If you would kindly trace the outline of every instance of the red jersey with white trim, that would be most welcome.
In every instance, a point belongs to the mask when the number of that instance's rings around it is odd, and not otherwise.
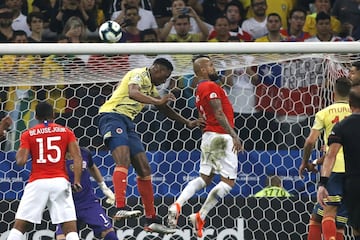
[[[32,160],[32,168],[29,180],[29,182],[39,179],[63,177],[69,180],[66,168],[65,156],[67,149],[69,143],[77,140],[73,132],[68,128],[55,123],[40,123],[24,132],[21,136],[20,143],[20,148],[28,149],[30,152]]]
[[[218,85],[214,82],[209,80],[200,81],[197,87],[196,92],[196,107],[200,114],[204,117],[205,121],[205,126],[204,131],[209,131],[219,133],[227,133],[223,128],[218,122],[210,104],[210,99],[219,99],[222,105],[223,111],[230,124],[233,129],[234,125],[234,114],[232,105],[227,96],[225,91]]]

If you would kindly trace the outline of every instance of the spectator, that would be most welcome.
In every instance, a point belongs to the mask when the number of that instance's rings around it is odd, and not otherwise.
[[[287,191],[287,190],[282,187],[281,178],[277,176],[268,176],[266,179],[266,187],[260,191],[255,194],[254,193],[254,197],[258,197],[256,198],[263,197],[290,197],[294,196]]]
[[[281,29],[280,32],[282,35],[286,37],[286,41],[295,42],[302,42],[306,39],[310,38],[312,36],[308,33],[303,31],[303,27],[305,23],[306,15],[306,11],[302,9],[298,8],[295,8],[291,10],[288,20],[288,29]]]
[[[124,18],[125,23],[123,25],[123,35],[120,41],[123,42],[139,42],[141,41],[140,32],[141,32],[137,27],[137,25],[140,19],[139,13],[139,9],[136,7],[132,7],[130,6],[125,8],[124,13],[125,11],[125,20]]]
[[[310,42],[337,41],[337,37],[333,35],[333,31],[331,29],[331,16],[324,12],[319,12],[316,16],[316,20],[315,18],[316,24],[315,26],[316,30],[316,35],[312,37],[305,40],[305,42]]]
[[[266,13],[267,5],[266,0],[251,0],[251,8],[254,12],[254,16],[253,17],[246,20],[242,23],[242,30],[243,30],[249,33],[253,38],[254,39],[256,39],[265,35],[268,33],[267,27],[266,26],[267,22]]]
[[[123,5],[124,1],[125,1],[126,4],[126,0],[115,0],[111,0],[112,4],[112,8],[111,12],[115,12],[117,11],[124,10]],[[152,2],[154,1],[148,0],[141,0],[140,2],[139,0],[139,5],[137,5],[138,8],[140,4],[140,7],[146,10],[152,11]]]
[[[152,28],[156,31],[158,36],[159,36],[159,31],[157,23],[153,14],[152,11],[139,7],[140,3],[140,0],[122,0],[121,3],[121,9],[125,9],[127,7],[126,6],[139,8],[139,11],[140,19],[138,23],[137,28],[142,31],[143,30]],[[115,11],[112,15],[111,19],[114,20],[120,24],[124,23],[125,17],[125,12],[121,10],[122,11]]]
[[[159,1],[153,1],[152,10],[153,14],[155,18],[159,28],[162,29],[172,16],[172,4],[173,0],[163,0]]]
[[[33,0],[32,5],[32,12],[38,12],[42,13],[44,18],[43,17],[44,25],[44,29],[48,29],[50,24],[51,19],[54,14],[56,14],[57,10],[60,6],[60,1],[44,0]]]
[[[140,36],[141,42],[157,42],[158,38],[155,30],[151,29],[146,29],[140,32]]]
[[[174,19],[174,25],[176,33],[174,34],[169,34],[166,38],[166,42],[197,42],[204,41],[207,39],[208,35],[208,30],[203,28],[201,33],[190,33],[190,16],[188,15],[180,15]]]
[[[338,19],[342,24],[351,25],[355,33],[360,27],[359,25],[360,19],[360,8],[359,10],[360,1],[354,0],[336,0],[332,8],[332,15]],[[356,36],[352,35],[350,35],[356,39],[360,39],[360,35]]]
[[[283,24],[283,28],[286,29],[288,28],[287,21],[289,15],[291,10],[293,9],[294,1],[295,0],[268,0],[268,4],[266,12],[266,16],[267,15],[270,13],[278,13],[281,18],[281,20]],[[251,8],[249,12],[248,10],[247,17],[248,18],[249,18],[253,16],[253,9]]]
[[[6,5],[1,5],[0,8],[0,43],[10,43],[14,32],[12,27],[12,23],[13,15],[12,10],[5,6]]]
[[[244,11],[241,5],[236,2],[233,1],[228,4],[227,5],[225,9],[225,16],[229,19],[230,27],[230,34],[233,36],[238,35],[242,41],[251,41],[253,40],[252,36],[241,28],[241,24],[244,19],[243,18]]]
[[[57,39],[57,33],[50,30],[49,25],[50,27],[50,23],[52,16],[56,14],[57,10],[59,7],[61,2],[57,0],[56,1],[46,0],[34,0],[32,4],[32,12],[38,12],[42,14],[43,14],[43,34],[44,38],[48,41],[56,41]]]
[[[224,15],[223,17],[218,17],[215,22],[213,33],[215,33],[211,39],[210,36],[208,42],[228,42],[231,35],[230,34],[229,30],[230,30],[229,26],[230,26],[228,18],[227,19]],[[240,42],[240,38],[238,36],[234,36],[239,40]]]
[[[26,32],[21,30],[15,30],[13,33],[13,35],[11,39],[12,42],[15,43],[28,43],[28,38]]]
[[[204,21],[209,24],[212,25],[216,24],[215,23],[215,19],[216,19],[219,17],[224,15],[226,6],[228,4],[228,0],[204,0],[203,5],[202,3],[203,9],[203,13]]]
[[[251,35],[247,32],[242,30],[241,26],[242,18],[241,14],[242,10],[242,7],[236,2],[231,2],[226,6],[225,11],[225,15],[227,18],[229,22],[229,32],[231,36],[235,36],[242,40],[243,41],[251,41],[253,40]],[[215,37],[217,33],[214,29],[213,31],[210,32],[208,39],[211,39]]]
[[[26,20],[26,16],[21,12],[22,8],[23,2],[22,0],[5,0],[5,4],[8,8],[12,10],[13,14],[13,18],[12,25],[13,30],[21,30],[26,32],[27,36],[30,36],[31,31],[30,30]]]
[[[87,32],[88,40],[95,41],[96,43],[99,39],[98,31],[97,30],[100,25],[105,22],[104,12],[99,8],[97,2],[96,4],[96,0],[81,0],[84,8],[89,17],[97,19],[96,20],[96,24],[97,28],[95,31],[90,31],[88,28],[86,32]]]
[[[100,25],[105,22],[105,18],[103,10],[99,8],[97,2],[96,4],[96,0],[80,0],[83,1],[84,9],[87,13],[89,16],[94,17],[96,18],[96,22],[97,26],[101,26]]]
[[[96,16],[92,16],[90,15],[86,12],[82,3],[80,0],[62,0],[60,5],[58,9],[52,16],[50,23],[50,30],[59,34],[63,32],[64,27],[69,18],[73,16],[78,17],[79,17],[90,32],[94,32],[97,28],[97,21]]]
[[[266,25],[268,33],[267,35],[259,38],[255,39],[255,42],[280,42],[285,40],[285,36],[283,36],[280,32],[281,27],[282,25],[280,16],[276,13],[270,13],[267,17],[267,21]]]
[[[305,24],[303,30],[304,32],[308,32],[310,35],[314,36],[317,34],[316,21],[316,17],[318,13],[323,12],[329,15],[331,19],[330,21],[330,25],[332,33],[333,34],[337,35],[341,30],[341,23],[336,17],[330,16],[331,5],[330,0],[315,0],[314,7],[315,5],[315,10],[316,12],[312,14],[308,14],[306,18]]]
[[[79,43],[86,42],[87,40],[87,36],[86,29],[83,22],[82,21],[79,17],[73,16],[67,20],[67,21],[63,29],[62,35],[66,36],[70,44],[71,43]]]
[[[45,42],[44,38],[43,37],[44,24],[43,20],[43,16],[41,12],[31,12],[27,17],[27,24],[28,24],[31,31],[31,33],[29,37],[28,38],[28,42],[31,43],[38,43]]]
[[[189,6],[186,6],[184,0],[174,0],[172,3],[172,17],[169,22],[166,23],[160,34],[160,39],[161,41],[165,41],[169,33],[171,34],[175,34],[176,32],[174,25],[174,20],[180,15],[188,15],[190,18],[190,28],[189,32],[192,33],[199,33],[208,31],[208,30],[212,27],[201,20],[201,19],[193,8]]]

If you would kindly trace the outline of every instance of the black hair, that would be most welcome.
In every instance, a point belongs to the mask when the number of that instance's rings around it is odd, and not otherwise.
[[[337,94],[341,97],[347,97],[349,94],[352,84],[351,80],[345,77],[341,77],[335,80],[335,90]]]
[[[25,31],[21,30],[15,30],[14,29],[13,34],[11,38],[11,41],[14,41],[15,40],[17,36],[23,36],[27,37],[27,35]]]
[[[174,68],[171,62],[165,58],[158,58],[154,60],[153,65],[156,64],[158,64],[163,66],[167,68],[168,70],[173,71],[174,69]]]
[[[48,120],[52,120],[54,116],[54,112],[53,107],[52,105],[46,102],[42,102],[38,103],[35,110],[37,119],[41,121]]]
[[[240,16],[242,19],[245,18],[245,11],[243,5],[238,1],[234,1],[234,0],[230,2],[225,6],[224,12],[225,14],[230,6],[234,6],[238,7],[239,12]]]
[[[353,62],[351,66],[355,67],[357,70],[360,70],[360,61],[355,61],[357,62]]]
[[[315,20],[316,18],[316,23],[317,23],[321,20],[327,20],[331,21],[331,16],[328,14],[324,12],[319,12],[319,14],[318,12],[316,16]]]
[[[291,18],[295,12],[300,12],[304,13],[305,18],[307,15],[307,13],[305,9],[297,7],[298,8],[293,8],[290,12],[288,17]]]
[[[350,107],[359,108],[360,108],[360,85],[356,85],[352,87],[349,94],[349,103]]]
[[[274,12],[271,12],[273,13],[269,13],[267,16],[267,19],[269,19],[269,17],[274,16],[278,18],[281,23],[282,21],[282,20],[279,14]]]
[[[30,25],[31,22],[33,18],[37,18],[42,20],[43,22],[44,20],[44,15],[40,12],[32,12],[30,13],[29,13],[26,19],[28,25]]]
[[[140,32],[140,37],[141,41],[144,41],[145,37],[145,36],[150,35],[154,35],[157,39],[157,34],[155,30],[151,28],[147,29],[145,29],[141,31]]]

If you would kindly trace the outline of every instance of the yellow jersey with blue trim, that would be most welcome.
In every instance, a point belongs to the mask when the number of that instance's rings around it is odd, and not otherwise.
[[[324,141],[327,151],[328,147],[327,145],[328,141],[328,138],[331,132],[334,125],[345,118],[351,114],[351,110],[349,104],[345,102],[335,102],[335,103],[323,109],[316,113],[314,123],[312,129],[320,131],[324,130]],[[337,154],[335,163],[332,172],[345,173],[345,167],[343,149],[342,147]]]
[[[140,92],[146,95],[154,97],[159,97],[159,93],[151,81],[150,73],[148,68],[144,67],[145,68],[137,68],[130,71],[125,75],[118,86],[115,90],[110,98],[99,108],[99,113],[117,113],[122,114],[128,117],[132,120],[140,113],[143,108],[145,104],[132,99],[129,96],[129,85],[134,84],[138,85],[140,89]]]

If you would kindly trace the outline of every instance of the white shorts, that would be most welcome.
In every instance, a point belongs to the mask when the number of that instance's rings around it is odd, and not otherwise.
[[[44,209],[47,205],[49,211],[52,223],[55,224],[76,220],[76,214],[72,194],[70,182],[65,179],[66,178],[57,178],[39,179],[29,183],[25,186],[24,193],[19,205],[15,218],[28,221],[33,223],[40,224],[42,219]]]
[[[202,135],[201,152],[201,157],[200,168],[199,172],[203,174],[208,176],[212,173],[220,174],[222,176],[226,178],[233,179],[237,179],[238,165],[238,156],[233,151],[233,142],[232,137],[228,134],[221,134],[213,132],[206,132]]]

